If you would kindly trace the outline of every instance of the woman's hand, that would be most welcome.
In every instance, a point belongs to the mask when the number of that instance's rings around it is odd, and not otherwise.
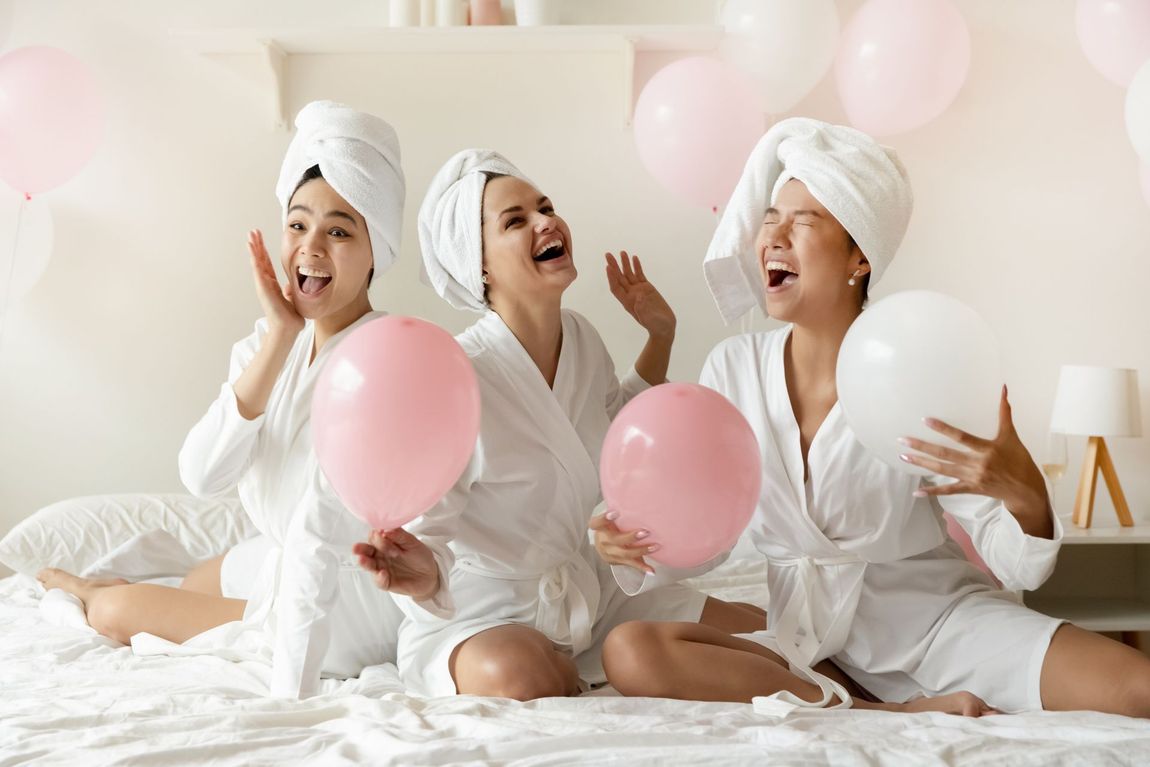
[[[290,337],[296,336],[304,327],[304,319],[295,309],[293,301],[293,285],[289,276],[287,284],[281,287],[264,242],[262,234],[259,230],[249,231],[248,244],[257,295],[269,325],[269,332],[277,332]]]
[[[388,531],[373,530],[367,543],[356,543],[352,551],[358,556],[360,566],[374,574],[375,583],[380,589],[409,596],[418,601],[434,598],[440,588],[439,568],[432,551],[415,536],[400,528]]]
[[[905,462],[958,481],[949,484],[920,488],[915,494],[919,496],[932,495],[977,494],[1001,500],[1029,534],[1048,538],[1054,533],[1044,477],[1014,429],[1006,388],[1004,386],[1000,403],[998,436],[991,440],[981,439],[936,419],[926,419],[925,424],[961,445],[966,449],[949,448],[909,437],[899,440],[902,445],[926,455],[903,454],[899,457]]]
[[[622,268],[612,253],[606,253],[606,272],[611,292],[627,312],[654,338],[668,341],[674,338],[676,326],[676,318],[672,309],[656,288],[645,277],[639,258],[629,256],[626,251],[620,251]]]
[[[644,555],[658,551],[658,544],[649,544],[644,541],[649,535],[649,531],[643,530],[621,532],[613,522],[618,516],[617,512],[609,511],[591,518],[589,526],[594,532],[594,541],[595,547],[602,559],[610,564],[628,566],[645,573],[651,574],[655,570],[644,561]]]

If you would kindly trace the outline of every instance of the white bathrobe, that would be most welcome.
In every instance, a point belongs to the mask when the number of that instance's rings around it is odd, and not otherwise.
[[[275,384],[263,415],[249,421],[239,414],[233,385],[254,358],[267,331],[266,319],[258,320],[255,333],[234,345],[228,378],[215,402],[188,435],[179,457],[181,479],[193,495],[216,498],[237,489],[244,508],[262,535],[233,549],[225,558],[221,572],[224,595],[248,600],[242,627],[246,640],[255,635],[272,662],[271,694],[283,697],[305,697],[318,691],[320,676],[355,677],[365,666],[394,661],[397,632],[402,616],[391,595],[378,589],[350,551],[354,542],[366,540],[370,527],[350,514],[331,491],[315,459],[310,429],[312,391],[324,360],[343,336],[384,313],[371,312],[328,341],[312,363],[314,324],[309,321],[297,338]],[[200,636],[226,643],[237,639],[238,631],[214,630]]]
[[[461,642],[487,629],[510,623],[535,627],[576,660],[582,679],[591,685],[604,680],[599,653],[606,632],[623,621],[637,619],[698,621],[706,596],[681,586],[671,586],[631,600],[621,592],[589,541],[588,522],[600,498],[598,464],[601,445],[613,417],[628,400],[649,386],[632,370],[620,384],[606,348],[592,325],[578,314],[564,310],[562,347],[553,390],[500,316],[492,311],[457,337],[475,366],[482,397],[481,429],[474,456],[458,483],[443,501],[407,528],[434,550],[449,593],[421,606],[402,598],[396,599],[411,619],[400,629],[399,668],[411,692],[432,696],[457,692],[447,664],[451,653]]]
[[[856,439],[837,403],[812,440],[808,453],[809,481],[805,483],[799,431],[787,390],[783,358],[790,327],[776,331],[736,336],[718,344],[707,360],[699,381],[730,398],[751,424],[761,448],[764,478],[760,502],[745,535],[768,562],[768,630],[747,636],[782,654],[795,668],[809,667],[828,657],[865,688],[886,702],[902,702],[921,694],[931,696],[966,690],[1003,711],[1041,710],[1040,671],[1051,636],[1061,622],[1024,608],[1010,591],[999,590],[986,575],[965,560],[958,546],[947,539],[941,512],[948,511],[969,532],[980,554],[1007,589],[1035,589],[1053,570],[1063,531],[1055,518],[1053,541],[1029,536],[1000,502],[978,495],[914,498],[922,478],[895,470],[871,455]],[[643,582],[616,567],[619,582],[635,594],[683,575],[669,570]],[[938,476],[927,482],[950,481]]]

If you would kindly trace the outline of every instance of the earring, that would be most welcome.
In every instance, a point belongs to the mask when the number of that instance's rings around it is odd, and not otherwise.
[[[852,276],[848,279],[848,285],[852,287],[856,285],[856,278],[861,274],[861,270],[856,270]]]
[[[487,273],[483,273],[481,279],[482,283],[487,285],[489,281]]]

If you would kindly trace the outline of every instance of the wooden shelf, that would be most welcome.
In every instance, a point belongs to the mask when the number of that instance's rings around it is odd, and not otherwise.
[[[1036,611],[1055,617],[1067,619],[1079,627],[1093,631],[1121,632],[1126,631],[1150,631],[1150,603],[1139,600],[1108,597],[1051,597],[1026,595],[1025,604]]]
[[[416,27],[298,28],[209,28],[168,30],[170,36],[191,50],[203,54],[259,54],[265,41],[274,41],[285,54],[446,53],[509,53],[608,52],[620,50],[625,41],[631,41],[636,51],[711,51],[717,48],[723,33],[721,27],[704,25],[635,25],[621,26],[599,25],[558,25],[537,27],[495,26]]]
[[[652,52],[702,53],[717,50],[723,35],[722,27],[709,25],[560,25],[536,27],[499,26],[457,27],[254,28],[169,29],[170,37],[191,51],[204,56],[237,55],[262,56],[270,75],[274,118],[277,127],[288,128],[289,122],[285,101],[288,56],[303,55],[382,54],[464,54],[619,53],[623,67],[625,124],[630,125],[634,102],[634,60],[637,53]]]

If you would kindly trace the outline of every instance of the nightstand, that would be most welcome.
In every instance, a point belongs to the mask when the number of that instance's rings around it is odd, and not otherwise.
[[[1055,571],[1039,589],[1024,594],[1024,604],[1042,613],[1065,619],[1087,630],[1120,633],[1124,643],[1138,648],[1137,632],[1150,631],[1150,524],[1138,524],[1132,527],[1093,527],[1085,529],[1075,527],[1068,518],[1063,517],[1064,538]]]

